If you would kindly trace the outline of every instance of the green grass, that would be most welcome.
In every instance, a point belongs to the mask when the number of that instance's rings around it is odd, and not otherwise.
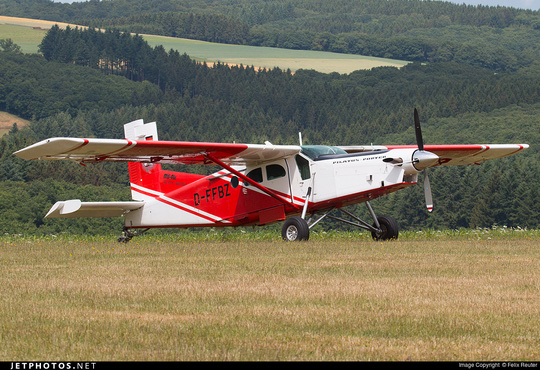
[[[45,36],[46,30],[34,29],[30,27],[19,26],[17,25],[0,24],[0,39],[12,39],[14,43],[20,46],[24,53],[38,53],[38,46],[41,42],[44,36]]]
[[[487,230],[404,233],[399,241],[382,243],[370,240],[365,233],[339,233],[315,234],[307,243],[284,243],[275,234],[214,231],[157,235],[147,234],[126,244],[116,243],[114,237],[80,237],[67,235],[42,237],[7,235],[0,237],[0,361],[47,360],[101,361],[110,360],[312,360],[328,361],[349,360],[533,361],[539,358],[538,334],[540,330],[539,301],[540,264],[539,231],[496,228]]]

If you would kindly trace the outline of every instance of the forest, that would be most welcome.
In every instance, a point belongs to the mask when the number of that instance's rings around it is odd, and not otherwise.
[[[538,13],[510,8],[470,7],[432,1],[337,1],[331,10],[321,1],[164,1],[131,2],[128,10],[125,0],[93,1],[66,6],[45,0],[7,1],[0,5],[0,14],[20,16],[36,14],[57,21],[85,20],[86,24],[107,30],[53,27],[44,37],[38,55],[24,55],[14,47],[0,49],[0,109],[32,121],[24,129],[16,126],[0,140],[0,209],[4,218],[0,233],[119,233],[122,220],[49,220],[42,217],[56,200],[80,198],[86,201],[130,199],[126,164],[105,163],[84,166],[74,163],[23,161],[11,154],[18,149],[48,137],[61,136],[122,138],[123,124],[142,117],[146,121],[157,121],[161,140],[237,142],[296,144],[300,131],[306,143],[340,145],[367,144],[414,144],[413,109],[418,107],[427,144],[484,143],[528,143],[532,147],[517,156],[468,167],[438,168],[430,173],[436,210],[430,215],[425,209],[421,185],[373,201],[377,213],[395,216],[402,229],[491,227],[496,226],[540,228],[539,160],[540,65],[535,58],[540,38],[530,37],[538,31]],[[467,31],[461,41],[459,27],[472,28],[472,33],[511,33],[515,39],[511,47],[502,42],[494,44],[515,62],[504,65],[488,62],[491,54],[474,54],[479,61],[414,59],[405,68],[377,68],[344,75],[302,70],[293,73],[279,69],[259,70],[249,66],[230,67],[219,64],[212,68],[173,51],[150,46],[139,36],[121,30],[137,31],[138,22],[159,32],[164,19],[183,19],[193,25],[197,22],[242,28],[246,35],[256,31],[270,39],[273,33],[290,31],[311,36],[322,32],[341,37],[346,33],[368,35],[376,14],[386,38],[408,35],[430,34],[440,43],[445,33],[461,47],[467,42]],[[422,14],[421,27],[393,30],[400,15]],[[349,4],[338,27],[330,20]],[[448,19],[446,27],[433,20]],[[247,39],[238,38],[235,42],[252,43]],[[523,55],[512,50],[521,47]],[[324,13],[329,22],[321,22]],[[144,13],[145,21],[136,20]],[[207,167],[195,171],[211,171]]]

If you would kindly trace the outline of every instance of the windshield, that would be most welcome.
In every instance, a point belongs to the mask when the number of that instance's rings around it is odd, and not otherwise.
[[[301,152],[313,160],[317,158],[317,157],[321,155],[332,154],[348,154],[343,150],[334,146],[312,145],[305,145],[301,147]]]

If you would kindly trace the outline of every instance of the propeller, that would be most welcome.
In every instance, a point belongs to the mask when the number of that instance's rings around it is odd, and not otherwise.
[[[438,161],[439,157],[435,154],[424,150],[424,146],[421,128],[420,121],[417,109],[415,107],[414,112],[414,122],[415,128],[416,138],[418,149],[413,155],[413,164],[418,171],[424,171],[424,190],[425,194],[426,206],[429,212],[433,212],[433,202],[431,188],[429,179],[427,169]]]
[[[431,188],[428,175],[427,169],[425,170],[424,171],[424,188],[426,205],[428,212],[432,212],[433,210],[433,202]]]
[[[423,151],[424,147],[422,135],[420,123],[419,116],[417,109],[415,107],[414,112],[414,118],[415,130],[417,145],[419,150]]]

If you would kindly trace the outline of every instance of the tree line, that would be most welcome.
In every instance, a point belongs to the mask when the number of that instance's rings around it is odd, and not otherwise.
[[[47,62],[42,56],[17,54],[5,52],[0,52],[0,109],[27,119],[40,119],[62,111],[73,113],[81,109],[89,109],[97,107],[104,109],[112,109],[124,104],[145,104],[159,101],[164,98],[162,92],[154,85],[150,83],[138,84],[118,76],[101,74],[98,70],[87,68],[79,68],[75,65],[56,62]]]

